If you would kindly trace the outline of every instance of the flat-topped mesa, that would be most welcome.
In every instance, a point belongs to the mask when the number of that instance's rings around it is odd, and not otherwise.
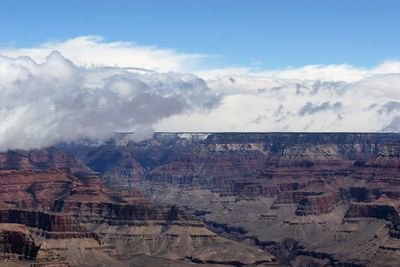
[[[350,133],[212,133],[202,134],[203,138],[190,138],[180,137],[183,135],[188,136],[195,135],[195,133],[188,133],[184,134],[180,133],[168,133],[169,139],[162,138],[166,133],[156,133],[152,139],[141,144],[141,145],[150,146],[156,145],[160,147],[167,144],[179,147],[183,147],[188,146],[195,149],[200,145],[209,152],[240,151],[257,151],[270,156],[270,161],[283,164],[283,166],[300,164],[303,167],[311,166],[315,164],[324,162],[335,165],[338,161],[342,162],[345,160],[370,160],[372,155],[374,159],[376,158],[394,158],[399,157],[399,134]],[[191,141],[189,144],[187,140]]]
[[[342,193],[339,191],[309,191],[302,189],[298,190],[292,191],[287,191],[281,192],[275,200],[273,204],[297,204],[297,208],[295,212],[296,216],[317,215],[331,212],[335,207],[339,205],[342,199]]]
[[[347,193],[348,199],[349,199],[356,202],[369,202],[377,199],[384,195],[385,196],[393,200],[395,200],[400,201],[400,190],[395,187],[391,187],[383,188],[378,187],[374,188],[374,187],[369,188],[357,186],[353,187],[350,187],[346,189],[345,189]]]
[[[64,201],[60,200],[56,202],[55,207],[56,211],[70,214],[82,223],[117,225],[142,226],[145,225],[165,225],[178,224],[190,226],[197,226],[201,227],[204,225],[194,217],[181,208],[174,206],[164,206],[156,205],[144,200],[133,203],[101,202],[76,202],[68,200]]]
[[[375,144],[385,142],[397,142],[399,137],[397,133],[352,133],[330,132],[311,133],[309,132],[293,132],[289,133],[279,132],[224,132],[169,132],[155,132],[153,138],[142,143],[155,142],[185,142],[189,140],[193,143],[215,143],[227,144],[238,143],[242,144],[247,143],[256,143],[291,144],[298,144],[302,143],[307,144],[325,144],[329,143],[340,144],[360,144],[364,143]],[[361,147],[357,150],[366,150]]]
[[[345,215],[345,218],[371,218],[382,219],[390,222],[390,236],[395,238],[400,239],[400,201],[391,199],[385,195],[381,195],[378,199],[371,202],[353,203],[350,206]]]
[[[306,198],[306,197],[321,196],[325,193],[321,191],[313,191],[301,190],[297,190],[295,191],[287,191],[282,193],[275,199],[274,204],[298,204]]]
[[[278,195],[282,192],[297,190],[305,188],[306,185],[302,183],[294,182],[283,183],[275,184],[262,182],[258,182],[235,182],[233,192],[239,195],[243,195],[249,197],[255,197],[260,196],[273,197]]]
[[[296,215],[301,216],[312,215],[316,215],[330,212],[339,204],[341,200],[341,196],[340,192],[334,191],[336,192],[327,192],[320,195],[315,195],[307,196],[303,199],[299,203],[295,212]]]
[[[29,230],[23,225],[11,224],[0,224],[0,260],[3,258],[17,258],[30,259],[28,260],[34,259],[40,247],[35,244],[33,239],[30,234]]]
[[[372,202],[368,202],[352,203],[349,208],[345,215],[346,218],[373,218],[382,219],[386,220],[391,221],[399,216],[400,208],[400,202],[389,198],[384,195],[378,199]]]

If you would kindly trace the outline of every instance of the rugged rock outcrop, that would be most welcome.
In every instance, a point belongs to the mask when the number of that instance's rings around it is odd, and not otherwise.
[[[111,266],[123,266],[155,262],[169,264],[205,264],[262,265],[275,264],[278,258],[283,263],[295,266],[323,264],[342,266],[386,265],[395,267],[400,258],[400,225],[398,201],[400,197],[400,134],[331,133],[247,133],[156,133],[153,139],[138,143],[129,142],[125,134],[118,134],[115,139],[98,146],[81,142],[34,151],[11,151],[0,154],[0,220],[4,225],[17,224],[27,230],[23,236],[24,250],[12,249],[9,241],[1,241],[11,254],[33,264],[83,265],[96,266],[101,263]],[[205,227],[218,230],[219,234],[240,241],[240,243],[220,237]]]
[[[400,239],[400,201],[394,200],[390,198],[383,194],[380,198],[371,202],[357,203],[352,203],[346,213],[344,218],[373,218],[385,220],[390,222],[390,227],[389,235],[394,238]],[[400,241],[398,250],[400,250]]]
[[[220,229],[241,229],[241,231],[227,231],[221,234],[245,242],[257,239],[258,244],[272,242],[279,244],[287,238],[302,248],[289,257],[289,261],[294,267],[306,264],[328,264],[349,266],[382,265],[395,266],[400,258],[398,247],[399,219],[393,206],[382,202],[385,196],[392,202],[400,199],[400,134],[340,133],[156,133],[152,139],[139,143],[128,142],[124,133],[102,146],[96,148],[78,144],[62,148],[75,155],[91,168],[103,174],[102,178],[105,183],[119,190],[139,186],[145,190],[147,195],[158,201],[184,206],[212,226],[225,225]]]
[[[99,176],[66,153],[58,150],[47,149],[44,151],[24,152],[1,154],[4,159],[0,176],[0,226],[17,225],[21,231],[0,231],[0,244],[4,257],[8,257],[10,262],[15,261],[30,262],[35,266],[97,266],[101,264],[116,266],[134,265],[145,255],[179,264],[189,261],[195,263],[199,260],[209,263],[227,263],[231,261],[243,264],[274,262],[276,258],[256,248],[221,238],[206,228],[202,222],[176,205],[159,205],[145,199],[140,191],[134,188],[112,189],[105,187]]]
[[[250,197],[264,196],[269,197],[273,197],[278,195],[282,192],[292,191],[293,190],[297,190],[305,188],[305,184],[296,182],[288,183],[282,183],[276,184],[266,183],[262,181],[258,182],[238,182],[234,184],[234,188],[233,190],[235,194],[242,195]]]
[[[9,151],[5,153],[0,153],[0,169],[15,170],[37,170],[60,169],[68,169],[75,173],[88,173],[93,172],[86,165],[79,162],[76,158],[62,150],[52,147],[47,148],[27,151],[18,150],[16,151]]]
[[[311,215],[316,215],[331,212],[338,205],[341,200],[341,196],[339,192],[335,191],[336,192],[327,192],[320,195],[315,195],[307,196],[301,200],[297,207],[295,214],[300,216]]]
[[[80,232],[85,229],[79,225],[70,215],[64,214],[51,213],[39,211],[31,210],[18,210],[9,209],[5,210],[0,210],[0,223],[4,223],[21,224],[30,227],[39,229],[44,231],[53,232]]]
[[[399,208],[389,203],[371,202],[365,203],[353,203],[350,207],[346,213],[345,218],[373,218],[382,219],[386,220],[391,221],[398,217]]]
[[[73,180],[74,178],[69,171],[61,170],[41,171],[27,170],[0,170],[0,207],[21,209],[28,208],[32,208],[45,210],[49,210],[53,204],[54,199],[56,199],[64,195],[67,191],[72,189],[73,185]]]
[[[180,134],[156,133],[153,139],[137,144],[130,142],[121,142],[123,135],[118,136],[116,140],[99,147],[83,146],[78,144],[62,148],[72,153],[91,168],[104,174],[107,183],[118,187],[129,186],[135,181],[149,180],[155,182],[166,182],[172,184],[199,186],[240,193],[243,189],[245,194],[256,195],[273,195],[280,191],[287,191],[277,184],[283,184],[300,189],[313,182],[323,186],[349,177],[354,184],[366,182],[379,188],[380,183],[398,185],[399,167],[399,134],[329,133],[291,133],[287,134],[241,133]],[[118,177],[122,173],[130,173],[129,179]]]
[[[17,224],[6,224],[0,223],[0,260],[5,257],[5,259],[14,257],[18,259],[20,258],[27,259],[34,259],[40,247],[35,244],[30,232],[25,226]]]

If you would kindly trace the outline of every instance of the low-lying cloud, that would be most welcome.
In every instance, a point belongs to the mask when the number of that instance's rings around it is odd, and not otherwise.
[[[0,56],[0,150],[15,149],[28,149],[52,145],[58,142],[69,142],[81,138],[89,138],[99,140],[105,139],[115,132],[122,131],[137,131],[141,133],[137,138],[145,138],[141,135],[152,131],[141,131],[160,121],[173,115],[196,110],[207,110],[213,108],[219,101],[218,96],[209,89],[205,81],[192,74],[162,73],[151,71],[141,71],[119,68],[101,67],[93,68],[77,67],[74,63],[64,57],[58,52],[52,52],[40,65],[28,57],[13,58]]]
[[[296,131],[331,132],[341,131],[350,132],[357,132],[400,131],[399,121],[400,113],[400,64],[391,61],[389,65],[385,63],[373,69],[362,69],[343,66],[342,70],[339,66],[322,66],[278,71],[252,71],[244,69],[217,70],[197,73],[207,81],[208,85],[213,91],[223,94],[221,105],[207,114],[195,113],[174,116],[157,124],[155,129],[197,131]],[[232,77],[236,83],[231,82]]]
[[[316,65],[276,70],[256,70],[247,68],[199,69],[199,62],[207,59],[208,55],[180,53],[174,50],[143,46],[127,42],[106,42],[98,37],[84,36],[68,40],[48,43],[32,48],[0,48],[0,84],[0,150],[20,148],[25,149],[52,145],[58,142],[69,142],[81,138],[103,140],[115,132],[128,131],[137,133],[130,136],[130,140],[138,142],[152,135],[153,130],[160,131],[313,131],[324,132],[341,131],[370,132],[383,131],[400,132],[400,61],[385,62],[371,69],[359,68],[348,65]]]

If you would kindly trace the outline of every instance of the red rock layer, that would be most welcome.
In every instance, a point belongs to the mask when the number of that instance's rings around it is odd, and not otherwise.
[[[289,191],[303,189],[305,186],[305,184],[294,182],[290,183],[272,184],[265,183],[259,182],[260,183],[255,182],[251,183],[252,182],[238,182],[234,184],[234,189],[233,191],[237,194],[242,194],[246,196],[252,197],[261,196],[273,197],[278,195],[279,193]]]
[[[91,168],[113,178],[106,178],[107,183],[117,188],[131,187],[130,182],[124,178],[120,179],[115,174],[128,172],[139,174],[135,176],[154,182],[162,182],[184,186],[205,187],[226,195],[231,194],[250,197],[264,196],[276,198],[275,203],[299,203],[297,215],[317,214],[330,212],[340,201],[370,201],[384,194],[394,199],[400,199],[400,134],[375,134],[339,133],[324,134],[302,133],[277,134],[271,133],[241,133],[177,134],[157,133],[154,138],[139,144],[125,142],[123,146],[110,143],[95,149],[81,146],[79,156]]]
[[[78,220],[84,223],[106,223],[110,225],[130,225],[132,226],[145,225],[149,222],[157,224],[166,225],[172,222],[179,222],[180,221],[186,225],[192,224],[183,221],[194,221],[194,226],[200,226],[201,224],[195,218],[191,216],[182,209],[175,207],[170,207],[168,206],[164,207],[156,205],[146,204],[127,205],[115,203],[86,203],[82,205],[69,205],[63,206],[61,210],[64,212],[69,212],[75,215]]]
[[[21,224],[30,227],[40,229],[44,231],[55,232],[80,232],[84,231],[84,228],[80,226],[78,222],[73,218],[69,215],[65,214],[54,214],[32,210],[18,210],[9,209],[5,210],[0,210],[0,223],[6,223]]]
[[[9,208],[26,209],[30,208],[46,210],[50,210],[55,199],[63,196],[67,191],[72,190],[74,178],[70,172],[63,170],[42,171],[26,170],[0,170],[0,208]]]
[[[330,212],[338,205],[341,200],[341,194],[338,192],[328,192],[321,195],[306,196],[305,198],[301,200],[296,209],[295,214],[299,216],[312,215],[316,215]]]
[[[372,202],[356,203],[352,203],[345,216],[347,218],[371,218],[384,219],[390,221],[397,218],[399,216],[400,208],[400,203],[392,200],[384,196],[377,200]]]
[[[76,159],[76,158],[62,150],[52,147],[49,148],[26,151],[16,150],[18,151],[11,151],[4,153],[0,153],[0,169],[30,170],[40,170],[59,169],[66,168],[70,170],[75,173],[80,172],[84,173],[88,173],[92,172],[90,169]]]
[[[24,227],[19,225],[5,224],[0,224],[0,257],[11,257],[15,254],[18,258],[33,259],[39,249],[40,247],[36,246],[28,230]]]
[[[308,197],[322,196],[324,194],[323,192],[305,191],[286,191],[288,192],[284,192],[278,196],[274,203],[277,204],[284,204],[295,203],[299,203]]]
[[[322,188],[332,188],[338,191],[342,188],[356,187],[361,183],[365,188],[386,190],[400,187],[400,135],[392,134],[358,134],[354,133],[310,134],[297,133],[283,134],[241,133],[177,134],[157,133],[154,138],[139,144],[125,142],[123,146],[111,143],[96,148],[81,146],[77,149],[71,148],[71,151],[80,150],[77,154],[81,160],[94,170],[103,173],[107,183],[116,187],[130,187],[132,181],[147,179],[154,182],[163,182],[174,184],[205,187],[224,193],[235,193],[253,197],[261,195],[271,197],[286,191],[302,189],[326,191]],[[391,196],[399,195],[400,189],[392,191]],[[282,188],[283,184],[287,185],[288,189]]]

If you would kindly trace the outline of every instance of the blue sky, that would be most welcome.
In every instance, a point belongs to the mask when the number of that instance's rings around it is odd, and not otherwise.
[[[0,46],[33,47],[47,41],[61,40],[87,35],[101,35],[108,41],[134,41],[141,45],[152,45],[162,48],[169,48],[186,53],[199,53],[219,56],[207,62],[211,67],[230,66],[247,66],[271,69],[292,66],[296,67],[312,64],[347,64],[363,67],[371,67],[388,60],[398,60],[400,56],[400,1],[394,0],[350,0],[323,1],[317,0],[290,1],[286,0],[268,1],[264,0],[230,1],[225,0],[181,1],[74,1],[41,1],[1,0],[0,5]]]

